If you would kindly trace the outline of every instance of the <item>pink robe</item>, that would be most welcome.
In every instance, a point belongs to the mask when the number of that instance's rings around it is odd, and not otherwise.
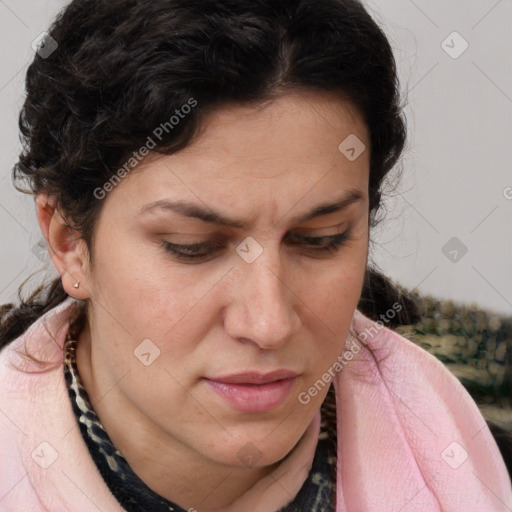
[[[356,311],[351,325],[366,343],[357,343],[349,336],[341,359],[330,369],[336,390],[338,433],[336,512],[512,512],[512,486],[504,461],[479,409],[462,385],[439,360],[410,341]],[[96,467],[80,434],[67,391],[62,364],[50,372],[24,373],[12,368],[12,364],[30,371],[38,370],[37,365],[30,365],[16,352],[26,346],[40,358],[62,363],[63,347],[75,299],[69,299],[45,314],[23,334],[0,352],[0,512],[88,512],[92,511],[117,512],[123,510],[111,494]],[[318,421],[313,427],[318,433]]]

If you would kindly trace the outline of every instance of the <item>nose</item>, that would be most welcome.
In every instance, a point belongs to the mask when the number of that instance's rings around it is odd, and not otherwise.
[[[301,319],[295,308],[300,301],[293,293],[293,284],[289,275],[285,275],[279,255],[269,256],[266,249],[260,257],[250,264],[242,260],[233,271],[234,275],[231,281],[231,301],[227,309],[224,320],[224,327],[232,338],[251,342],[263,349],[277,349],[288,341],[301,328]]]

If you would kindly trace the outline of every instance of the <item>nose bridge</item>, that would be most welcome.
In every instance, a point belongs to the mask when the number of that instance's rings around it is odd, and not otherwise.
[[[286,341],[299,327],[300,321],[294,308],[293,294],[285,280],[283,268],[278,249],[264,249],[261,255],[251,263],[240,261],[235,284],[237,291],[232,313],[231,322],[233,329],[232,336],[250,339],[263,348],[275,348]]]

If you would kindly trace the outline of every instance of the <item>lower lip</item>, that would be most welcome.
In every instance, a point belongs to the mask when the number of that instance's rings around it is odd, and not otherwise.
[[[286,400],[290,393],[298,377],[284,379],[265,384],[230,384],[206,379],[207,384],[218,394],[223,398],[235,409],[241,412],[252,413],[257,413],[269,411],[276,408]]]

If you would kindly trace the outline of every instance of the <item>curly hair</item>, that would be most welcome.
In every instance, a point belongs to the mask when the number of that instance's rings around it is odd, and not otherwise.
[[[26,75],[26,97],[19,119],[23,149],[13,170],[13,179],[18,190],[30,194],[48,193],[87,246],[92,263],[94,229],[103,204],[95,191],[102,187],[163,122],[193,99],[199,105],[171,129],[161,130],[154,152],[170,154],[187,146],[198,136],[204,116],[223,105],[259,103],[299,89],[334,93],[351,102],[359,111],[368,127],[370,142],[369,208],[372,228],[378,223],[377,213],[381,207],[384,178],[399,160],[406,143],[406,126],[393,51],[385,34],[358,0],[73,0],[55,19],[47,34],[57,48],[49,55],[35,55]],[[13,340],[41,315],[61,302],[68,296],[57,278],[47,289],[42,285],[25,301],[19,293],[21,306],[5,305],[0,309],[0,347]],[[393,288],[385,278],[369,267],[361,298],[361,306],[367,314],[383,306]],[[402,321],[409,321],[414,308],[412,302],[404,310]]]

